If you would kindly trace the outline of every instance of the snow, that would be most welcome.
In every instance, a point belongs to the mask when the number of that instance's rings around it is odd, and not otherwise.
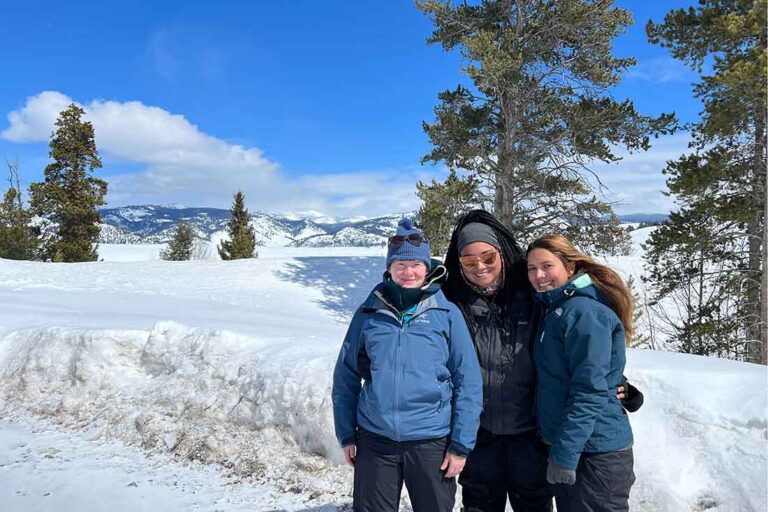
[[[281,510],[292,507],[292,494],[286,494],[262,484],[237,485],[212,465],[182,463],[171,456],[148,456],[141,450],[116,442],[96,442],[89,431],[68,431],[44,421],[17,417],[0,420],[0,480],[4,488],[3,510],[18,512],[39,512],[48,510],[60,512],[79,512],[86,511],[137,512],[204,510],[227,512],[251,511],[255,508]],[[331,507],[312,509],[317,512],[332,511]]]
[[[100,246],[101,263],[49,264],[0,260],[0,487],[3,491],[3,511],[167,510],[348,511],[352,473],[342,462],[333,434],[330,401],[331,372],[350,315],[383,273],[383,248],[308,248],[260,247],[258,260],[168,262],[155,260],[159,246]],[[635,483],[631,498],[632,511],[764,511],[768,500],[768,370],[762,366],[670,353],[630,349],[626,374],[646,395],[646,404],[631,417],[635,438]],[[642,272],[640,256],[609,259],[627,276]]]
[[[633,230],[630,234],[635,248],[637,253],[641,253],[640,249],[640,245],[646,243],[650,236],[653,232],[658,226],[649,226],[642,228]]]
[[[137,222],[152,214],[145,207],[125,207],[118,210],[120,214],[127,220]]]
[[[166,244],[138,244],[134,245],[120,244],[100,244],[98,248],[99,259],[106,261],[131,262],[134,261],[150,261],[159,259],[160,251],[166,248]]]

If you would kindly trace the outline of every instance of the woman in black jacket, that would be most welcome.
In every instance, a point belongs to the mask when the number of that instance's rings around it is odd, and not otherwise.
[[[533,291],[528,281],[525,253],[518,245],[510,231],[489,213],[482,210],[474,210],[461,217],[453,232],[445,261],[448,277],[443,290],[448,299],[458,306],[464,316],[476,347],[483,377],[483,411],[475,449],[470,454],[459,480],[463,490],[464,512],[503,512],[508,498],[514,512],[546,512],[552,510],[553,487],[546,481],[547,449],[539,438],[535,410],[536,373],[532,355],[532,348],[542,314],[540,307],[533,301]],[[642,394],[633,395],[631,386],[629,395],[623,403],[628,410],[635,410],[642,401]]]

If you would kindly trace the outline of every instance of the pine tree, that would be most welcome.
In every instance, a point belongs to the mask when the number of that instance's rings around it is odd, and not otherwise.
[[[50,151],[49,156],[54,160],[44,169],[44,181],[30,186],[32,212],[46,218],[58,227],[56,233],[46,244],[43,256],[46,260],[66,262],[94,261],[98,258],[97,247],[100,218],[97,207],[104,204],[104,197],[107,191],[107,182],[92,176],[94,170],[103,167],[96,148],[92,123],[81,120],[85,110],[71,103],[67,108],[60,113],[49,145]]]
[[[670,11],[660,25],[649,21],[646,29],[651,42],[670,49],[672,55],[688,64],[702,76],[694,88],[694,95],[705,105],[700,120],[687,126],[693,136],[692,153],[668,164],[665,172],[670,193],[675,196],[678,209],[667,225],[653,233],[649,241],[651,247],[649,265],[653,281],[659,290],[657,299],[682,294],[693,301],[682,320],[686,328],[682,342],[694,347],[708,346],[713,352],[765,364],[768,339],[768,278],[765,268],[768,243],[766,176],[767,160],[766,118],[768,87],[768,65],[766,0],[701,0],[698,6]],[[688,283],[678,281],[680,275],[695,279],[697,287],[691,294]],[[692,237],[684,229],[696,229],[702,238]],[[680,268],[670,268],[671,261]],[[664,255],[664,250],[676,255]]]
[[[622,226],[617,215],[611,211],[607,218],[593,216],[589,219],[583,219],[578,223],[573,223],[566,228],[564,235],[572,240],[577,240],[580,247],[584,248],[585,251],[606,256],[623,256],[632,254],[632,239],[629,229]]]
[[[629,100],[617,103],[609,92],[635,60],[631,58],[616,58],[611,53],[612,40],[633,22],[627,10],[612,7],[609,0],[485,0],[473,5],[427,0],[416,5],[432,19],[434,30],[427,42],[441,44],[446,51],[459,49],[464,60],[463,70],[474,83],[472,88],[462,86],[439,94],[440,103],[435,109],[436,121],[423,126],[434,148],[422,162],[445,162],[449,169],[463,169],[479,180],[485,205],[523,241],[545,233],[564,232],[571,226],[582,226],[577,235],[604,228],[607,224],[592,222],[612,213],[612,206],[594,196],[593,189],[601,187],[598,178],[588,170],[591,162],[618,162],[614,148],[621,145],[631,151],[648,149],[650,136],[673,128],[673,115],[663,115],[656,119],[640,115]],[[588,244],[575,240],[584,248]]]
[[[449,244],[452,230],[461,214],[477,205],[479,200],[476,182],[472,177],[464,178],[460,177],[452,170],[444,183],[438,183],[434,178],[430,184],[417,182],[417,196],[424,202],[417,213],[417,223],[429,240],[432,253],[440,255],[445,254]]]
[[[220,257],[224,260],[230,260],[248,258],[253,258],[256,244],[255,233],[249,224],[249,215],[244,203],[244,194],[239,190],[235,195],[231,211],[231,217],[227,227],[228,235],[228,239],[221,241],[218,250]]]
[[[7,161],[10,187],[6,192],[0,207],[0,258],[19,260],[32,260],[37,256],[39,231],[31,225],[32,214],[25,208],[23,203],[18,170],[18,161]]]
[[[172,238],[165,249],[160,252],[160,259],[171,261],[186,261],[192,258],[195,240],[195,235],[193,229],[185,222],[183,218],[180,218],[175,230]]]
[[[630,275],[627,281],[627,287],[632,295],[634,303],[632,323],[635,329],[634,336],[630,342],[631,348],[648,348],[655,349],[656,345],[654,340],[652,319],[648,317],[646,312],[647,305],[644,297],[639,290],[634,277]]]
[[[673,212],[668,223],[659,227],[652,233],[646,246],[646,259],[650,270],[646,279],[654,287],[651,302],[660,332],[666,336],[668,345],[675,350],[688,353],[743,359],[746,354],[745,331],[740,319],[738,299],[739,280],[734,278],[734,253],[740,250],[738,246],[727,247],[721,243],[718,223],[707,215],[688,212]]]

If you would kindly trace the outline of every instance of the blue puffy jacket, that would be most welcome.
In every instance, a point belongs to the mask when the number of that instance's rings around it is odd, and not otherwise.
[[[419,302],[405,323],[397,310],[385,299],[383,282],[377,286],[355,313],[345,338],[335,368],[332,394],[336,435],[342,447],[354,443],[358,427],[396,441],[424,440],[450,436],[449,452],[465,456],[474,446],[482,405],[482,380],[474,346],[462,315],[455,305],[449,302],[440,290]]]
[[[633,440],[632,432],[627,416],[615,391],[621,380],[626,361],[624,327],[614,311],[603,302],[603,297],[588,275],[580,274],[560,288],[537,293],[537,297],[548,308],[542,331],[535,347],[535,360],[538,373],[537,404],[539,421],[542,437],[550,446],[550,458],[566,468],[575,469],[582,452],[602,452],[622,450],[631,445]]]

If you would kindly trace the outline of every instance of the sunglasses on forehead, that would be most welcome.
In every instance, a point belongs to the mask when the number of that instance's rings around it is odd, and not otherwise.
[[[460,256],[459,259],[461,266],[468,269],[473,268],[481,262],[485,265],[491,265],[495,263],[498,255],[498,253],[494,248],[483,252],[477,255]]]
[[[397,235],[389,237],[388,242],[391,247],[396,248],[401,246],[407,241],[412,245],[416,246],[420,246],[425,239],[423,235],[418,233],[415,233],[407,235]]]

